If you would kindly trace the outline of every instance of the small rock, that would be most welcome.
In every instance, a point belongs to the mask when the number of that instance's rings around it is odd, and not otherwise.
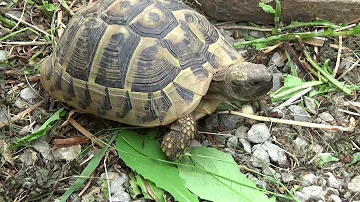
[[[239,137],[240,138],[247,138],[247,133],[249,129],[249,128],[245,126],[241,126],[237,128],[235,132],[235,136]]]
[[[317,153],[322,151],[323,149],[323,147],[318,144],[313,143],[313,145],[312,143],[309,147],[309,150],[313,152],[313,153]]]
[[[340,187],[340,183],[337,179],[331,172],[327,172],[326,175],[327,175],[327,179],[326,179],[328,186],[333,187],[331,188],[339,189]]]
[[[240,138],[239,140],[243,146],[243,148],[246,152],[251,153],[251,146],[249,142],[245,139],[244,138]]]
[[[142,198],[138,199],[137,199],[132,202],[147,202],[146,199]]]
[[[20,159],[25,165],[30,166],[34,166],[35,164],[39,159],[37,153],[35,152],[31,149],[26,149],[26,151],[25,151],[20,155]]]
[[[340,194],[338,190],[338,189],[333,188],[329,187],[328,188],[327,186],[326,191],[328,194],[339,195]]]
[[[32,88],[28,87],[25,88],[20,91],[20,97],[24,100],[30,103],[34,102],[32,101],[37,98],[37,94],[34,92]]]
[[[295,197],[302,202],[307,202],[305,201],[309,200],[310,197],[299,191],[298,191],[296,192],[295,193]]]
[[[334,202],[342,202],[341,198],[339,196],[335,195],[330,195],[331,200]]]
[[[7,52],[9,51],[4,50],[0,50],[0,62],[2,65],[5,61],[6,62],[7,59],[6,58],[9,53]]]
[[[264,37],[263,33],[258,31],[252,31],[254,30],[250,31],[250,36],[254,37],[255,38],[263,38]]]
[[[352,197],[352,194],[350,192],[346,192],[343,196],[344,199],[348,199]],[[353,200],[353,202],[354,202],[354,201]]]
[[[275,52],[272,56],[270,60],[269,61],[268,66],[273,66],[273,65],[277,67],[282,67],[286,64],[282,61],[281,56],[282,55],[278,52]]]
[[[7,109],[3,108],[1,108],[0,111],[0,123],[5,123],[3,122],[8,121],[8,115],[7,117],[8,112]]]
[[[226,144],[228,148],[237,149],[239,140],[238,141],[238,137],[234,136],[232,136],[228,138],[227,144]]]
[[[309,186],[314,184],[316,179],[317,179],[317,176],[313,175],[315,174],[309,173],[302,176],[302,185],[305,186]]]
[[[295,147],[297,151],[304,151],[305,148],[308,147],[309,143],[304,139],[300,137],[297,137],[294,141]]]
[[[269,166],[270,161],[268,153],[263,149],[261,145],[256,145],[253,147],[253,151],[255,147],[256,149],[253,153],[250,159],[250,162],[252,166],[262,168],[267,166],[268,164]]]
[[[198,147],[199,146],[203,146],[199,143],[201,142],[199,142],[195,139],[191,141],[189,148]]]
[[[57,161],[59,159],[63,159],[67,161],[69,161],[68,162],[73,160],[79,156],[81,152],[81,146],[79,143],[78,145],[74,145],[67,147],[58,148],[54,150],[52,150],[52,153],[54,157]]]
[[[276,178],[281,178],[281,174],[277,173],[276,172],[273,168],[269,167],[264,168],[261,172],[265,175],[270,176],[272,176],[270,177],[276,176]]]
[[[232,130],[236,128],[243,120],[242,118],[236,115],[226,114],[220,114],[219,116],[220,126],[224,128],[226,130]]]
[[[318,122],[323,123],[331,123],[335,121],[334,117],[329,113],[327,112],[323,112],[319,114],[318,113],[318,117],[320,121]]]
[[[309,113],[307,112],[301,107],[297,105],[292,105],[287,108],[290,110],[290,114],[293,118],[296,121],[309,122],[311,121],[311,117]]]
[[[50,161],[54,159],[52,153],[51,155],[50,147],[48,143],[48,142],[45,137],[42,137],[32,144],[32,146],[36,151],[40,152],[43,158]]]
[[[257,187],[261,188],[266,189],[268,185],[267,184],[267,183],[258,179],[257,178],[256,183]]]
[[[317,108],[318,108],[314,99],[310,98],[311,97],[304,96],[304,102],[308,112],[312,114],[317,114]]]
[[[259,124],[252,125],[252,126],[248,132],[247,140],[253,143],[261,143],[265,141],[270,137],[270,133],[268,127],[263,123],[257,123]]]
[[[282,180],[285,184],[286,183],[290,182],[294,180],[294,175],[289,173],[283,173],[281,174]]]
[[[219,123],[218,116],[217,114],[214,114],[206,118],[206,126],[205,126],[208,130],[213,131],[217,129],[220,125]]]
[[[273,76],[273,89],[272,87],[271,91],[275,92],[279,90],[283,85],[282,83],[283,77],[282,78],[283,74],[281,73],[274,73],[272,74]]]
[[[17,108],[21,109],[25,109],[28,104],[24,101],[19,98],[17,99],[16,100],[14,104]]]
[[[130,202],[132,201],[130,195],[126,192],[123,190],[124,191],[120,191],[116,193],[111,196],[112,202]]]
[[[262,146],[268,153],[272,161],[273,161],[279,164],[280,165],[285,165],[287,163],[287,159],[286,154],[284,150],[278,146],[267,141],[266,140]]]
[[[360,192],[360,175],[359,175],[357,176],[356,176],[352,179],[351,180],[348,184],[348,187],[349,191],[354,192],[352,193]]]
[[[317,200],[321,200],[325,201],[325,197],[326,193],[322,188],[323,187],[317,186],[311,186],[307,187],[304,187],[302,190],[303,193],[308,196],[309,199]]]

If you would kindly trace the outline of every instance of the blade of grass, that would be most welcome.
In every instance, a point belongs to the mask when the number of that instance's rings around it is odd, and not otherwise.
[[[277,34],[279,29],[280,20],[281,16],[281,4],[279,0],[274,1],[276,2],[276,5],[274,19],[274,27],[272,31],[272,34]]]
[[[249,46],[254,46],[263,44],[265,45],[269,44],[273,44],[284,41],[293,41],[297,40],[297,36],[301,37],[303,40],[306,39],[310,39],[316,37],[320,37],[341,36],[353,36],[357,34],[360,34],[360,25],[355,28],[350,30],[345,31],[341,31],[335,32],[331,29],[329,29],[323,32],[315,32],[295,33],[290,33],[273,36],[265,38],[256,39],[254,40],[235,43],[234,44],[233,46],[238,49],[240,49]]]
[[[62,202],[66,202],[70,195],[83,185],[85,182],[98,166],[99,165],[101,160],[107,151],[114,140],[115,140],[117,136],[118,135],[114,134],[104,148],[102,148],[100,152],[92,158],[92,159],[71,187],[61,196],[60,201]]]
[[[302,51],[306,58],[312,66],[326,78],[329,82],[333,84],[338,88],[344,92],[344,93],[348,95],[352,95],[352,90],[345,84],[340,82],[332,76],[332,75],[325,71],[314,61],[312,59],[305,49],[303,47],[303,51]]]

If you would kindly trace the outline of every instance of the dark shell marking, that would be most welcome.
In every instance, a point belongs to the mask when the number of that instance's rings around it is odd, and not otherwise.
[[[54,97],[74,107],[89,113],[93,113],[106,118],[132,125],[151,126],[167,124],[192,112],[206,93],[212,79],[212,75],[238,60],[240,56],[232,49],[215,28],[201,15],[197,13],[181,2],[176,0],[99,0],[76,14],[69,24],[52,56],[44,64],[42,68],[42,82],[44,87]]]

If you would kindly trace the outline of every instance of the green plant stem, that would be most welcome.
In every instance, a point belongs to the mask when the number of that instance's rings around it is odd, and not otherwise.
[[[311,81],[307,82],[302,84],[302,85],[292,88],[281,93],[272,95],[271,97],[274,99],[278,99],[286,95],[296,92],[300,91],[300,90],[308,88],[314,86],[320,85],[324,83],[323,81]]]
[[[238,49],[248,46],[258,44],[264,44],[275,43],[285,41],[293,41],[297,40],[297,37],[301,37],[303,40],[312,38],[317,37],[339,36],[352,36],[356,34],[360,34],[360,27],[357,27],[351,30],[334,32],[332,29],[328,29],[327,31],[323,32],[316,32],[296,33],[291,33],[274,36],[252,40],[251,41],[239,42],[234,44],[234,47]]]
[[[274,1],[276,2],[276,7],[274,18],[274,27],[272,31],[272,34],[277,34],[279,29],[280,20],[281,14],[281,4],[279,0]]]
[[[332,83],[346,94],[348,95],[352,95],[352,90],[349,88],[344,84],[333,78],[332,75],[326,72],[315,62],[312,59],[309,55],[304,49],[303,52],[305,56],[312,66],[325,77],[328,81]]]

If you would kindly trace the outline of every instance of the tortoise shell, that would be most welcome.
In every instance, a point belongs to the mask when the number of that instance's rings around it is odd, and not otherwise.
[[[222,71],[232,64],[243,59],[231,45],[225,41],[223,36],[219,32],[206,18],[183,3],[175,0],[99,0],[80,11],[71,19],[54,52],[41,64],[41,82],[45,89],[53,97],[65,103],[86,113],[94,114],[112,120],[131,125],[142,126],[150,126],[165,125],[189,114],[196,108],[203,96],[207,93],[210,83],[217,72]]]

